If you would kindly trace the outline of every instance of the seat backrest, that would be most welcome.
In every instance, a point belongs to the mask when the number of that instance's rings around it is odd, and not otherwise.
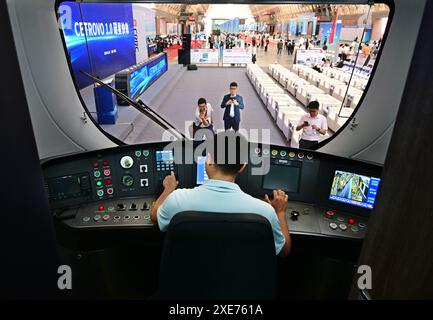
[[[184,212],[178,214],[172,219],[166,235],[162,256],[160,268],[158,299],[271,299],[275,298],[277,274],[276,258],[272,227],[267,219],[257,214],[206,213],[202,212]]]

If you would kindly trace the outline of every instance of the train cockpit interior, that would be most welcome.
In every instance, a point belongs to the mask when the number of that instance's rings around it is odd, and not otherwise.
[[[431,71],[433,0],[304,0],[290,1],[196,0],[189,1],[9,0],[0,2],[2,92],[2,210],[2,252],[0,296],[4,299],[113,300],[201,300],[236,301],[433,299],[433,212],[431,203],[433,150],[431,140],[432,91],[433,79]]]

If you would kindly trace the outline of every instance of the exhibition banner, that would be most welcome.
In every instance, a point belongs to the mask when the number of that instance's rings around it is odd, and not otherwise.
[[[296,52],[296,64],[311,66],[319,65],[324,57],[325,59],[326,57],[326,53],[324,50],[320,49],[312,49],[308,50],[302,49],[298,49]]]
[[[65,2],[59,7],[59,15],[70,60],[77,84],[78,88],[81,89],[94,83],[81,73],[81,70],[89,72],[93,74],[97,77],[103,79],[115,73],[136,63],[136,51],[132,5],[130,4],[108,4]]]
[[[152,18],[148,16],[149,9],[144,7],[139,4],[133,4],[134,32],[135,37],[136,53],[136,63],[138,63],[145,60],[149,57],[147,39],[146,29],[147,25],[147,20]]]
[[[194,64],[218,64],[219,62],[219,51],[216,49],[191,49],[191,63]]]
[[[223,52],[223,63],[226,64],[251,64],[252,62],[252,52],[250,49],[238,48],[235,48],[231,49],[224,49]]]

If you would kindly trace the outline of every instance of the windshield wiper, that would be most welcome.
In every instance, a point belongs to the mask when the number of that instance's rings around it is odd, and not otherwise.
[[[131,98],[118,90],[108,85],[96,77],[82,70],[79,71],[87,76],[93,81],[104,87],[126,102],[140,112],[164,129],[172,132],[179,138],[183,140],[187,139],[183,133],[178,130],[178,129],[148,106],[140,99],[136,101]]]

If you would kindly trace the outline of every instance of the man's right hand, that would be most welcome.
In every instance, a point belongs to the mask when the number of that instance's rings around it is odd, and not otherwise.
[[[228,106],[232,104],[232,102],[233,101],[229,100],[226,102],[226,106]]]
[[[179,183],[176,179],[175,173],[174,172],[170,172],[172,173],[164,178],[163,185],[164,189],[170,192],[172,192],[178,188]]]
[[[271,201],[266,193],[265,198],[265,199],[268,203],[272,205],[272,206],[275,210],[277,214],[281,214],[279,213],[285,214],[288,208],[288,196],[284,191],[280,190],[274,190],[273,193],[273,198]]]

